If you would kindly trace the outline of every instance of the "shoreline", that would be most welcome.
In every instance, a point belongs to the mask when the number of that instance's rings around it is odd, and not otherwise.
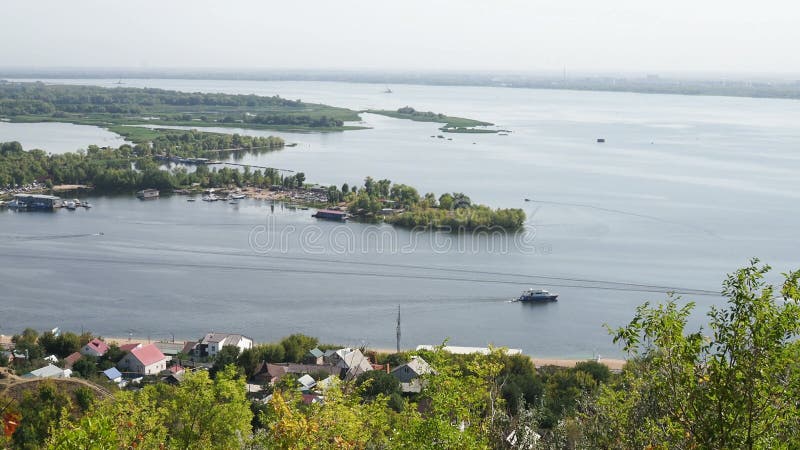
[[[522,353],[523,355],[529,357],[537,369],[546,366],[553,366],[565,368],[571,368],[580,362],[591,361],[596,361],[606,366],[611,370],[617,372],[622,370],[627,361],[625,359],[613,358],[571,358],[549,357],[538,357]],[[121,345],[132,342],[147,343],[155,343],[160,342],[183,346],[191,340],[177,339],[173,341],[170,339],[151,339],[135,337],[102,337],[108,343],[114,343]],[[374,347],[366,349],[378,353],[393,354],[397,351],[393,349]],[[254,342],[254,345],[268,344],[276,342]],[[413,347],[412,349],[401,349],[402,352],[414,351]]]
[[[626,359],[612,358],[584,358],[586,359],[576,358],[538,357],[522,354],[528,356],[534,364],[537,369],[546,366],[553,366],[566,368],[570,368],[581,362],[589,361],[593,360],[605,365],[612,371],[621,371],[626,363]],[[135,342],[144,344],[149,343],[166,343],[174,345],[183,345],[191,340],[183,339],[159,339],[136,337],[101,336],[105,342],[120,345]],[[384,348],[367,348],[380,354],[381,353],[393,354],[396,350]],[[0,335],[0,344],[7,345],[11,343],[11,336]],[[254,342],[254,345],[266,344],[264,342]],[[402,351],[413,351],[413,349],[402,349]]]

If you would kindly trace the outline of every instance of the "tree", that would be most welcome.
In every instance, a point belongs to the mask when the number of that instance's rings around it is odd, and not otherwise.
[[[60,391],[52,381],[46,381],[41,383],[36,391],[25,391],[18,408],[22,418],[16,431],[12,436],[15,448],[24,449],[40,449],[49,436],[51,429],[67,416],[72,405],[68,395]]]
[[[221,449],[240,448],[243,441],[249,437],[251,430],[252,412],[247,401],[244,380],[239,379],[234,367],[229,366],[217,373],[215,380],[211,381],[207,373],[200,371],[187,374],[175,393],[166,405],[166,413],[168,418],[169,442],[171,447],[201,449]]]
[[[93,356],[89,355],[85,355],[74,363],[72,367],[72,371],[77,374],[84,378],[90,378],[96,375],[98,369],[97,364],[97,358]]]
[[[71,354],[80,350],[81,346],[79,336],[70,332],[66,332],[56,336],[51,332],[48,331],[42,334],[39,338],[39,344],[47,354],[53,354],[60,358],[63,358]]]
[[[448,193],[447,193],[440,195],[439,202],[439,208],[445,210],[450,210],[453,208],[454,200],[452,195]]]
[[[308,336],[301,334],[293,334],[281,340],[280,345],[284,348],[285,354],[285,360],[291,362],[301,362],[306,353],[318,345],[318,339],[313,337]]]
[[[210,372],[211,377],[214,378],[216,374],[230,365],[236,365],[239,356],[240,348],[234,345],[228,345],[222,347],[217,354]]]
[[[754,259],[750,265],[730,275],[723,285],[723,293],[728,299],[725,308],[712,307],[708,314],[710,334],[701,330],[687,334],[686,323],[695,303],[680,306],[672,296],[665,304],[654,306],[647,303],[639,307],[632,322],[613,331],[615,341],[621,342],[634,359],[627,367],[619,385],[603,387],[596,403],[588,406],[583,416],[587,433],[597,448],[780,448],[800,447],[800,414],[796,400],[800,395],[800,369],[796,362],[800,353],[800,305],[799,272],[787,273],[779,297],[763,279],[770,269]]]
[[[375,398],[379,395],[389,396],[401,393],[399,381],[395,377],[390,374],[380,370],[374,370],[360,374],[356,381],[356,385],[362,388],[362,396],[366,399],[370,400]]]
[[[15,345],[15,350],[20,353],[26,354],[29,360],[35,359],[39,359],[43,357],[43,350],[38,343],[38,339],[39,335],[37,331],[31,328],[26,328],[22,334],[12,336],[12,341]]]

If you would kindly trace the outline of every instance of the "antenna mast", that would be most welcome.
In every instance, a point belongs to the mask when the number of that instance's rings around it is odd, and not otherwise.
[[[401,324],[400,305],[398,305],[397,319],[396,338],[396,349],[397,353],[400,353],[401,330]]]

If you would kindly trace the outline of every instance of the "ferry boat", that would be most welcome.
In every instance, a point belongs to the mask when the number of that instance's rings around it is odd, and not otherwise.
[[[521,302],[553,302],[557,301],[558,294],[552,293],[546,290],[542,289],[528,289],[522,293],[520,297],[515,300]]]
[[[347,216],[346,212],[342,211],[325,209],[321,209],[311,216],[320,219],[332,220],[337,221],[347,221]]]
[[[136,193],[137,197],[143,200],[150,199],[158,198],[160,194],[158,190],[156,189],[143,189],[145,190],[141,190]]]

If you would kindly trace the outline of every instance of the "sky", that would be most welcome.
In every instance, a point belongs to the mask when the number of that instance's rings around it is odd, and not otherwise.
[[[800,1],[686,0],[494,0],[399,0],[313,0],[275,1],[139,0],[6,0],[0,8],[0,67],[49,68],[55,67],[160,68],[347,69],[430,71],[585,71],[759,73],[800,74],[800,55],[796,52],[800,37]]]

